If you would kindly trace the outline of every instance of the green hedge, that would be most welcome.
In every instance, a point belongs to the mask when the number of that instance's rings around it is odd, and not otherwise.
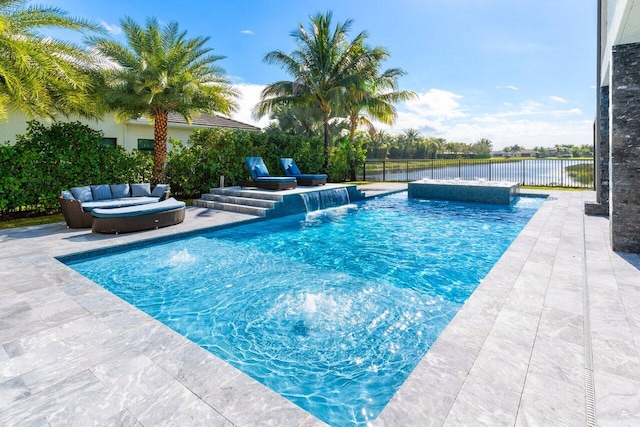
[[[34,121],[28,123],[27,134],[17,136],[15,145],[0,145],[0,213],[25,210],[44,212],[59,209],[57,198],[61,190],[75,186],[105,183],[148,182],[151,176],[152,157],[138,152],[128,153],[121,147],[110,147],[101,145],[103,134],[78,122],[68,123],[53,123],[50,127]]]

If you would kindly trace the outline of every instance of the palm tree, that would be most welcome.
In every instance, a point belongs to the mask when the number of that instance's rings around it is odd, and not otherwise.
[[[264,61],[269,64],[278,64],[293,77],[293,81],[279,81],[271,84],[262,91],[261,100],[254,109],[254,115],[259,118],[268,114],[278,105],[312,105],[321,111],[322,115],[324,142],[324,154],[323,171],[327,172],[329,157],[329,122],[340,99],[344,94],[347,88],[362,81],[362,76],[353,73],[357,68],[353,61],[361,56],[355,54],[362,51],[362,42],[367,37],[365,32],[360,33],[350,42],[346,39],[352,24],[352,19],[337,24],[332,28],[332,12],[312,16],[308,31],[301,23],[291,35],[295,40],[298,47],[290,55],[278,50],[265,54]]]
[[[7,108],[19,110],[29,117],[40,117],[53,118],[57,112],[64,115],[77,114],[88,117],[96,117],[99,113],[100,100],[90,94],[91,86],[91,79],[87,70],[90,60],[86,52],[74,44],[42,35],[40,31],[44,29],[67,29],[81,31],[101,31],[100,27],[90,22],[70,17],[62,10],[55,7],[27,6],[27,0],[0,0],[0,118],[7,120]]]
[[[310,137],[321,135],[322,130],[322,116],[320,111],[312,106],[307,105],[293,106],[287,106],[281,105],[276,107],[272,110],[271,117],[275,122],[273,128],[285,133],[303,135]]]
[[[410,91],[397,91],[397,79],[406,74],[402,69],[396,68],[386,70],[382,74],[378,74],[381,62],[390,55],[384,48],[377,47],[372,49],[365,55],[359,55],[367,61],[353,60],[359,67],[359,71],[365,79],[361,85],[354,85],[348,88],[346,94],[342,99],[342,107],[347,116],[349,124],[349,159],[350,177],[352,181],[356,180],[356,160],[354,140],[356,131],[359,126],[364,126],[371,135],[375,133],[375,129],[371,120],[375,120],[386,124],[392,124],[397,116],[397,112],[395,108],[396,103],[414,98],[416,94]],[[361,49],[367,49],[363,45]]]
[[[438,152],[441,152],[446,141],[441,138],[430,137],[425,140],[427,144],[427,158],[432,159],[437,159]]]
[[[127,16],[120,21],[128,46],[103,37],[94,37],[88,41],[98,52],[117,65],[101,70],[106,88],[105,98],[107,105],[115,111],[117,119],[123,121],[142,116],[151,117],[154,122],[154,159],[153,182],[163,182],[166,168],[168,114],[172,112],[180,114],[189,122],[194,114],[219,112],[227,115],[236,108],[235,100],[238,95],[224,74],[224,70],[213,64],[225,57],[212,54],[212,49],[205,46],[210,37],[198,37],[188,40],[186,32],[180,32],[176,22],[171,22],[161,28],[155,18],[149,17],[144,28]]]

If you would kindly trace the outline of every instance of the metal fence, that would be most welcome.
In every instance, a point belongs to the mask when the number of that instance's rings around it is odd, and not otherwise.
[[[496,160],[492,159],[475,160],[465,159],[436,159],[434,160],[367,160],[362,168],[361,173],[362,180],[369,181],[392,182],[408,182],[427,178],[432,179],[456,179],[502,181],[518,182],[520,185],[557,187],[594,188],[594,160],[555,159]]]

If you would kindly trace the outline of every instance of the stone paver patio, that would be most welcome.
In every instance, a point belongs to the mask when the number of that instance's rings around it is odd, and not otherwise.
[[[594,192],[550,191],[550,196],[460,311],[375,422],[373,426],[482,425],[536,426],[541,425],[640,425],[640,255],[611,252],[607,218],[584,216],[583,202],[594,200]],[[71,425],[180,426],[280,425],[323,425],[319,420],[61,263],[52,257],[253,220],[252,216],[189,207],[184,224],[159,230],[115,236],[95,235],[88,230],[68,230],[61,224],[0,231],[0,425],[41,426]],[[397,189],[398,185],[380,184],[359,187],[370,196]]]

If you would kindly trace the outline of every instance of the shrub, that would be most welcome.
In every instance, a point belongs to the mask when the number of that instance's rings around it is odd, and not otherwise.
[[[24,210],[48,211],[58,208],[57,198],[61,190],[75,186],[103,183],[135,182],[151,179],[150,159],[138,152],[128,153],[121,147],[110,147],[102,145],[102,133],[78,122],[68,123],[54,123],[49,127],[35,121],[30,121],[25,135],[18,135],[15,146],[4,145],[0,150],[3,165],[0,170],[0,212]]]

